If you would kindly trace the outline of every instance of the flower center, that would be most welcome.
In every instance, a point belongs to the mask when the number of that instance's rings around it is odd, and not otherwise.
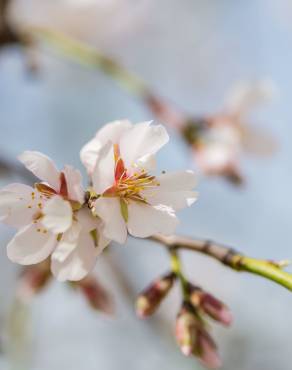
[[[138,172],[133,173],[129,173],[125,167],[124,163],[120,155],[118,144],[114,146],[115,164],[115,182],[113,186],[106,190],[103,194],[103,196],[108,197],[118,197],[122,198],[126,201],[132,200],[147,203],[146,198],[140,193],[144,190],[149,189],[153,189],[160,185],[154,176],[147,174],[144,169]]]

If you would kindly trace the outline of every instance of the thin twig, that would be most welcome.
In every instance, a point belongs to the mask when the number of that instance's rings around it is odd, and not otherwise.
[[[168,236],[157,235],[150,238],[152,240],[172,249],[183,249],[201,253],[211,257],[238,272],[244,271],[264,277],[292,291],[292,274],[282,270],[282,264],[273,261],[257,259],[245,256],[232,248],[217,243],[212,241],[195,239],[177,236]]]

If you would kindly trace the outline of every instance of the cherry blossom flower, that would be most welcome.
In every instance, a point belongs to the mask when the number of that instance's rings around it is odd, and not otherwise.
[[[52,161],[46,156],[38,152],[25,151],[19,158],[26,167],[43,182],[35,184],[34,188],[26,185],[18,184],[9,185],[0,192],[0,221],[20,229],[7,246],[8,257],[13,261],[25,265],[35,264],[44,260],[51,255],[51,268],[54,275],[60,280],[80,280],[93,268],[97,257],[108,243],[102,234],[102,226],[100,220],[94,217],[88,207],[84,205],[84,192],[82,188],[80,172],[69,166],[65,166],[63,170],[59,172]]]
[[[191,120],[184,130],[184,137],[192,146],[196,163],[201,171],[207,175],[220,175],[227,178],[234,183],[241,183],[242,179],[240,168],[240,159],[244,151],[253,154],[264,156],[269,155],[275,150],[275,142],[271,135],[263,129],[257,128],[248,123],[249,119],[248,114],[258,105],[271,99],[274,94],[274,88],[270,81],[264,80],[254,83],[243,82],[236,85],[227,96],[222,112],[202,119]]]
[[[135,237],[148,237],[156,233],[169,234],[173,233],[178,223],[175,211],[190,205],[196,200],[197,194],[191,190],[195,185],[195,177],[193,171],[181,171],[161,174],[156,177],[148,172],[155,168],[155,155],[169,140],[168,134],[162,125],[151,125],[151,122],[145,122],[134,125],[128,121],[116,121],[108,124],[98,131],[95,138],[85,145],[81,152],[81,159],[92,178],[92,182],[95,199],[92,206],[94,211],[104,222],[104,233],[106,237],[125,244],[128,232]]]

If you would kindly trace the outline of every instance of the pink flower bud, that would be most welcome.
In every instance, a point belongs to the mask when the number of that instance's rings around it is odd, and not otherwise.
[[[197,355],[201,363],[205,366],[211,369],[217,369],[221,367],[222,365],[220,357],[217,351],[217,347],[215,343],[209,334],[204,330],[199,330],[198,334],[197,347]]]
[[[191,288],[190,300],[193,306],[202,310],[206,314],[215,320],[222,323],[222,324],[227,326],[231,325],[233,319],[231,312],[227,306],[219,300],[212,295],[198,288]]]
[[[157,309],[162,301],[168,293],[172,287],[176,276],[172,273],[167,274],[161,277],[155,281],[138,296],[136,303],[136,313],[140,318],[144,318],[153,314]]]
[[[94,277],[89,275],[84,279],[80,281],[74,283],[74,285],[78,287],[84,296],[91,307],[96,310],[101,311],[107,314],[112,315],[114,312],[114,305],[111,297],[108,293],[98,282]]]
[[[185,356],[197,356],[203,365],[208,367],[211,369],[218,369],[221,365],[221,361],[217,351],[217,348],[215,343],[205,329],[203,323],[192,307],[187,304],[184,304],[178,315],[176,323],[176,338],[179,346],[182,352]]]
[[[36,294],[43,290],[47,285],[50,280],[51,276],[50,269],[50,264],[49,260],[44,261],[44,262],[24,268],[24,269],[20,277],[18,289],[18,295],[22,300],[28,301]]]

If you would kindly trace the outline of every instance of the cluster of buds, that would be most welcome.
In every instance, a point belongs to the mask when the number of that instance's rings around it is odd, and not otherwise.
[[[187,302],[184,302],[177,317],[176,324],[176,334],[177,342],[181,349],[182,353],[186,356],[196,356],[204,366],[213,369],[218,369],[221,365],[221,361],[217,351],[217,346],[209,334],[202,319],[194,307]]]
[[[183,354],[187,356],[193,355],[197,357],[204,366],[215,370],[221,366],[221,361],[218,353],[216,344],[208,332],[207,319],[210,318],[225,326],[231,325],[232,321],[232,316],[230,311],[226,305],[209,293],[206,292],[200,288],[188,282],[187,283],[187,297],[182,306],[177,317],[176,326],[176,334],[177,342]]]
[[[175,333],[177,342],[182,352],[186,356],[196,356],[204,366],[212,369],[216,369],[220,367],[221,363],[216,344],[209,333],[209,328],[207,324],[207,319],[210,318],[226,326],[232,325],[232,316],[230,311],[224,303],[202,289],[186,281],[185,284],[186,294],[180,310],[177,316]],[[173,286],[177,276],[174,272],[170,272],[158,278],[154,281],[143,291],[139,295],[136,301],[136,312],[139,318],[145,318],[155,313],[158,308]]]
[[[40,263],[32,266],[28,266],[23,269],[18,282],[17,296],[22,302],[29,303],[36,295],[41,293],[49,284],[53,278],[50,268],[50,261],[48,259]],[[81,293],[91,308],[97,311],[110,315],[112,315],[114,310],[112,298],[107,291],[91,273],[85,278],[79,281],[66,283]]]

